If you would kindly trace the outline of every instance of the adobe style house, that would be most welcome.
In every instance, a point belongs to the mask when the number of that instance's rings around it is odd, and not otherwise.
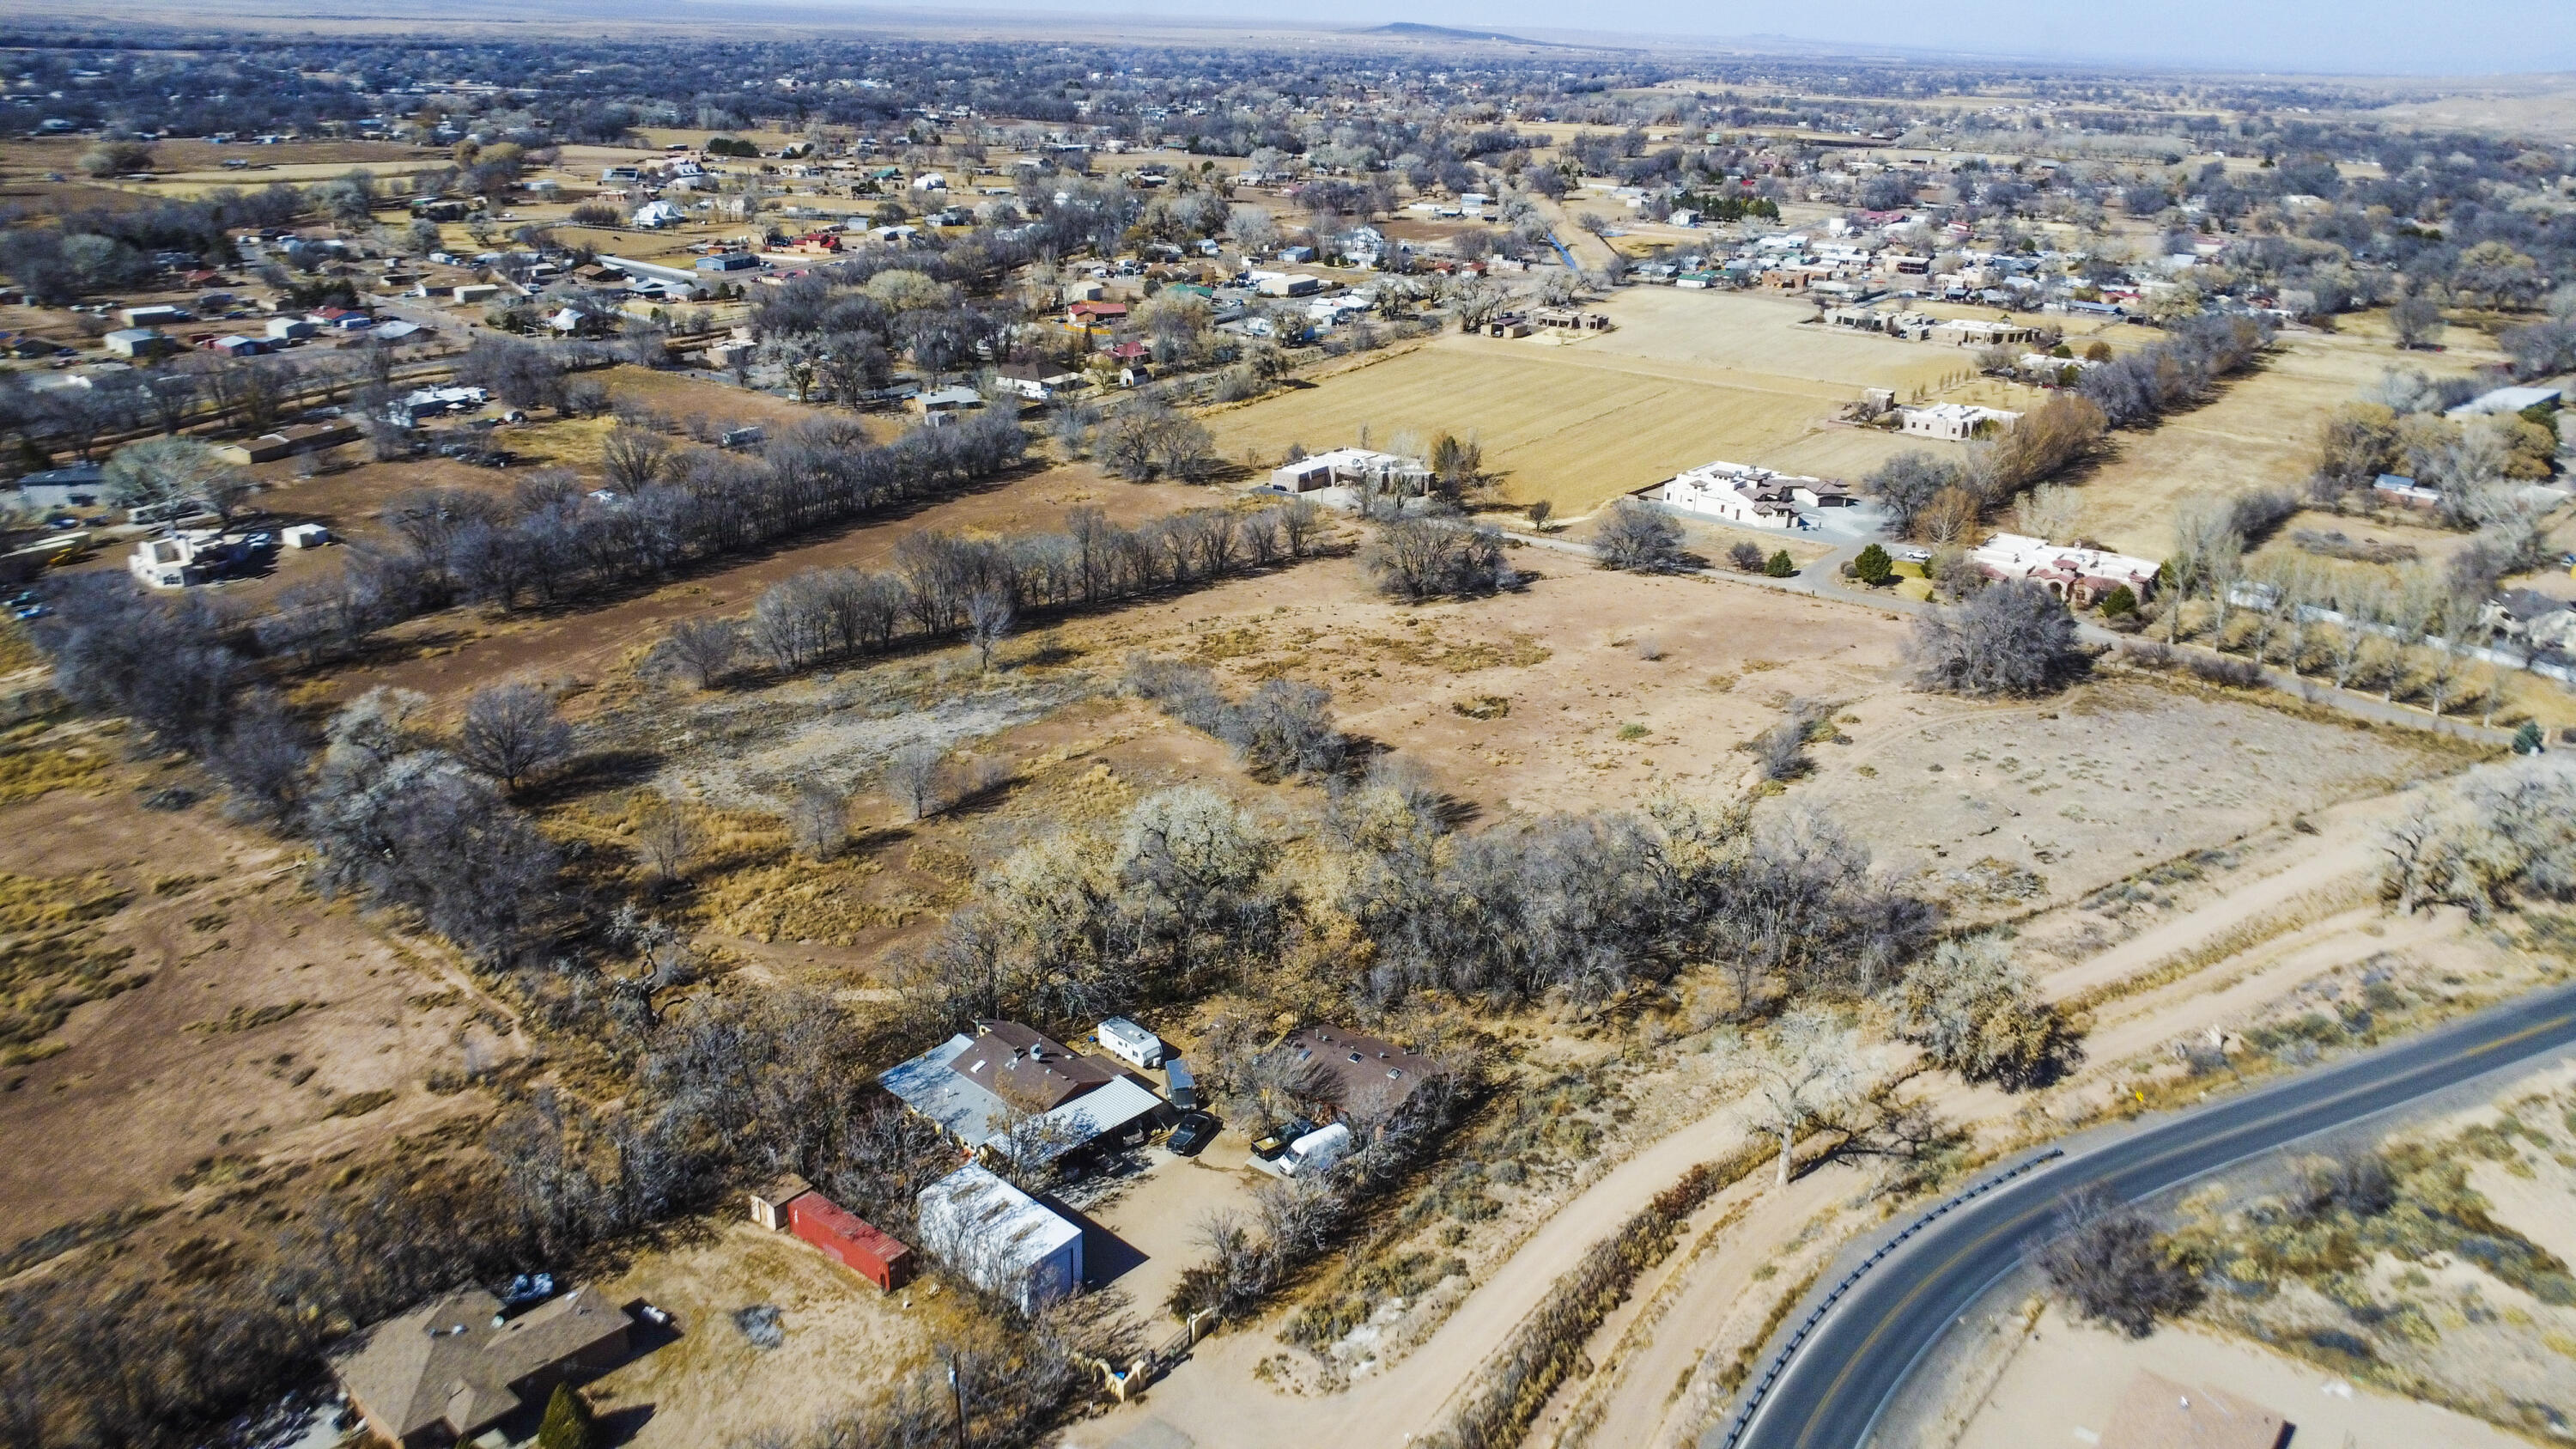
[[[406,1449],[441,1449],[481,1433],[524,1407],[540,1410],[555,1386],[570,1376],[614,1367],[627,1353],[629,1320],[622,1309],[578,1288],[513,1317],[504,1317],[499,1299],[481,1289],[451,1293],[358,1333],[329,1355],[331,1367],[374,1439]]]
[[[1812,477],[1785,475],[1755,466],[1719,461],[1692,468],[1642,493],[1644,497],[1680,511],[1744,526],[1799,531],[1816,525],[1801,509],[1848,507],[1856,501],[1850,489],[1843,484]]]
[[[1431,480],[1430,469],[1418,460],[1359,448],[1340,448],[1308,456],[1282,465],[1272,471],[1269,486],[1275,491],[1294,494],[1336,487],[1353,487],[1373,492],[1406,495],[1425,493]]]
[[[2160,565],[2154,561],[2076,545],[2057,545],[2029,536],[1997,533],[1971,553],[1970,561],[1991,579],[2028,579],[2046,585],[2054,595],[2075,607],[2090,607],[2124,586],[2142,603],[2152,591]]]
[[[2011,429],[2019,421],[2021,413],[1958,403],[1944,403],[1927,406],[1898,409],[1903,433],[1954,441],[1966,441]]]

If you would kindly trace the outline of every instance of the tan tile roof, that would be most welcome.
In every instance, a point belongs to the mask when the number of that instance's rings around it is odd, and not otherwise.
[[[491,1293],[470,1289],[441,1297],[363,1331],[331,1354],[332,1364],[353,1402],[404,1438],[443,1420],[457,1437],[467,1436],[510,1412],[521,1401],[513,1385],[625,1333],[628,1323],[624,1312],[586,1289],[577,1289],[496,1326],[501,1304]]]

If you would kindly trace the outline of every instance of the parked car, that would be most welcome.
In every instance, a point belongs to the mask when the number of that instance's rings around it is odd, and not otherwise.
[[[1315,1130],[1312,1123],[1302,1118],[1296,1118],[1265,1133],[1253,1141],[1254,1154],[1265,1161],[1274,1161],[1284,1154],[1295,1141]]]
[[[1196,1155],[1216,1136],[1220,1123],[1209,1113],[1193,1111],[1182,1116],[1165,1141],[1167,1148],[1176,1155],[1187,1157]]]

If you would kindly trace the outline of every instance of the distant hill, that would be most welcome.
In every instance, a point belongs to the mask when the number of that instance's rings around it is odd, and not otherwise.
[[[1375,27],[1357,33],[1429,40],[1463,40],[1488,41],[1527,45],[1547,45],[1551,44],[1504,33],[1470,30],[1408,22],[1395,22]]]

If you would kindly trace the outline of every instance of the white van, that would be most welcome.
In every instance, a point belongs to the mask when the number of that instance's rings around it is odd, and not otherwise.
[[[1282,1175],[1289,1177],[1327,1170],[1350,1150],[1353,1136],[1347,1124],[1335,1123],[1298,1138],[1280,1158],[1277,1165]]]

